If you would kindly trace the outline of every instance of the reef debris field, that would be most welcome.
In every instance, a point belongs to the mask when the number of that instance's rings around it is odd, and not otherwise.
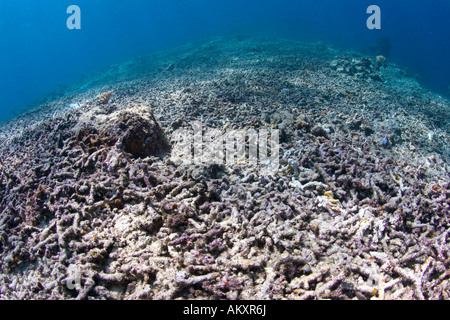
[[[449,101],[421,87],[414,77],[388,60],[331,47],[323,43],[306,43],[288,40],[229,37],[187,44],[177,48],[158,52],[98,72],[15,120],[3,123],[0,132],[0,299],[450,299],[449,197]],[[232,129],[279,130],[279,170],[269,175],[243,160],[232,164],[176,163],[171,158],[175,132],[196,120],[223,133]]]

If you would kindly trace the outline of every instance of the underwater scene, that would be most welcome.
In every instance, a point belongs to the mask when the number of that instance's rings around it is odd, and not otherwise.
[[[420,1],[302,0],[186,0],[95,0],[1,1],[0,7],[0,299],[5,300],[334,300],[450,300],[450,19],[449,0]],[[261,315],[262,309],[253,308],[253,313]]]

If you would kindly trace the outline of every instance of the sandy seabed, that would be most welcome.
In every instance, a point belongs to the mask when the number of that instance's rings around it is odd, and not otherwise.
[[[450,299],[449,192],[449,101],[421,87],[408,72],[389,62],[317,43],[305,43],[286,40],[231,37],[193,43],[146,56],[97,72],[26,114],[2,124],[0,132],[0,299],[394,299]],[[247,164],[245,160],[232,164],[178,164],[170,157],[176,130],[189,127],[194,120],[224,132],[234,129],[276,129],[280,134],[280,169],[272,174],[262,173],[261,167]]]

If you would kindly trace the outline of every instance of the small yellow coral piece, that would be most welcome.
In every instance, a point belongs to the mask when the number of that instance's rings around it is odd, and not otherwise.
[[[328,197],[330,199],[334,199],[333,195],[332,195],[331,191],[325,191],[324,194],[324,196]]]
[[[332,191],[325,191],[324,194],[324,196],[328,198],[328,202],[333,205],[335,205],[335,206],[339,204],[339,200],[335,199],[334,198],[332,193],[330,192]]]

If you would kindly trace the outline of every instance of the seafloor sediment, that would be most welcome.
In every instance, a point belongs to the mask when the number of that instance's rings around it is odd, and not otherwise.
[[[194,43],[139,58],[98,72],[26,114],[3,124],[0,133],[0,299],[450,299],[449,193],[449,101],[421,87],[409,73],[385,60],[333,48],[325,44],[237,37]],[[232,129],[278,129],[280,133],[280,170],[274,174],[261,174],[259,166],[249,166],[244,161],[231,165],[175,164],[170,157],[173,132],[196,120],[224,131]]]

